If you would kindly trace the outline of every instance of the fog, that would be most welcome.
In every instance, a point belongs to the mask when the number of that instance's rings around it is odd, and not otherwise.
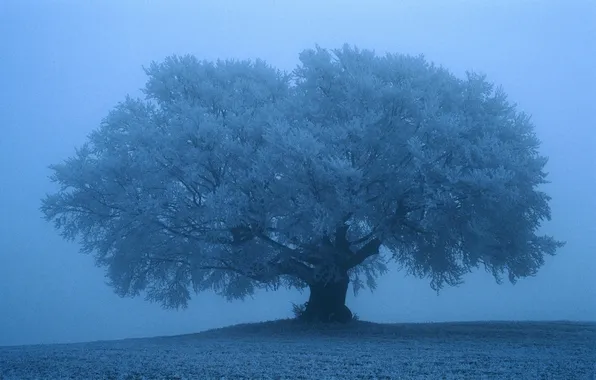
[[[469,69],[486,73],[491,81],[503,85],[511,100],[532,116],[542,143],[542,152],[550,157],[548,193],[552,196],[552,222],[544,224],[544,231],[568,243],[556,256],[548,258],[536,277],[523,279],[516,284],[497,285],[491,275],[481,270],[465,277],[465,283],[457,288],[446,288],[437,296],[427,281],[410,277],[394,268],[380,280],[378,290],[349,296],[348,306],[363,319],[382,322],[414,322],[468,320],[596,320],[596,159],[596,114],[594,105],[596,82],[596,6],[594,2],[524,1],[226,1],[162,2],[128,1],[4,1],[0,5],[0,345],[70,342],[188,333],[231,324],[291,316],[291,302],[303,302],[309,294],[285,291],[259,293],[245,301],[229,302],[210,293],[197,295],[186,310],[166,311],[141,299],[119,298],[105,283],[103,270],[94,266],[92,257],[79,254],[77,244],[64,242],[51,224],[44,221],[39,210],[41,196],[55,188],[49,183],[47,166],[69,157],[110,109],[128,93],[138,96],[146,78],[141,66],[169,55],[191,53],[202,59],[261,57],[277,67],[290,70],[297,64],[299,52],[316,44],[334,49],[346,42],[381,52],[420,54],[460,75]]]

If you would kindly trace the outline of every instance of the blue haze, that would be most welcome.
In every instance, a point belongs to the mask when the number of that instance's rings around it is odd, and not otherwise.
[[[78,254],[76,245],[64,242],[39,212],[40,198],[51,189],[46,166],[70,156],[112,107],[128,93],[137,96],[146,79],[140,66],[174,53],[191,53],[206,59],[260,57],[281,68],[293,69],[300,51],[313,46],[338,47],[345,42],[382,51],[422,54],[460,75],[467,69],[482,71],[493,81],[504,86],[511,99],[532,116],[549,162],[553,218],[543,229],[568,243],[556,257],[549,257],[537,277],[522,280],[516,285],[497,285],[489,274],[481,270],[466,277],[466,283],[458,288],[446,288],[438,297],[424,280],[410,278],[395,269],[379,281],[378,291],[348,298],[349,306],[364,319],[376,321],[438,321],[496,319],[557,319],[596,320],[596,119],[594,91],[596,84],[596,3],[588,1],[339,1],[139,1],[28,1],[6,0],[0,1],[0,345],[83,341],[186,333],[229,324],[290,316],[291,301],[300,302],[308,295],[292,292],[260,293],[245,302],[229,303],[211,294],[197,295],[186,311],[165,311],[140,299],[120,299],[105,285],[102,270],[94,267],[92,258]]]

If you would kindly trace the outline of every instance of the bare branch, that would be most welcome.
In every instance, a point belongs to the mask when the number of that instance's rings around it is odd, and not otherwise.
[[[348,270],[361,264],[368,258],[379,253],[379,249],[381,245],[381,241],[378,239],[373,239],[357,251],[351,256],[349,258],[346,264]]]

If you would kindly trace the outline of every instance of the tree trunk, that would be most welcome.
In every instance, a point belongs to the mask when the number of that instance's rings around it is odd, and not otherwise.
[[[346,323],[352,320],[352,314],[350,310],[345,304],[349,280],[347,273],[341,279],[335,282],[323,283],[315,283],[309,286],[310,290],[310,296],[303,316],[306,321],[311,322],[333,322]]]

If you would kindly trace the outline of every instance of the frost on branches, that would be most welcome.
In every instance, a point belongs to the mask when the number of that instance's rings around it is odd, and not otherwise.
[[[505,274],[511,282],[536,274],[546,255],[552,255],[563,243],[536,233],[542,221],[550,218],[549,197],[538,188],[546,182],[545,159],[539,153],[539,143],[529,118],[507,101],[504,92],[472,72],[463,80],[417,56],[383,55],[346,46],[338,50],[312,49],[300,53],[300,65],[291,73],[280,72],[262,61],[200,61],[192,56],[173,56],[146,68],[145,99],[127,98],[116,106],[75,154],[62,163],[50,166],[60,190],[43,198],[42,211],[66,239],[80,241],[83,252],[93,254],[98,266],[105,267],[112,287],[122,296],[144,295],[168,308],[186,307],[192,292],[211,290],[230,299],[241,299],[260,288],[275,289],[281,286],[311,290],[305,314],[307,320],[346,321],[352,317],[344,299],[350,282],[356,292],[364,286],[374,290],[376,277],[384,273],[389,258],[415,276],[428,278],[433,289],[460,284],[465,273],[484,266],[499,282]]]

